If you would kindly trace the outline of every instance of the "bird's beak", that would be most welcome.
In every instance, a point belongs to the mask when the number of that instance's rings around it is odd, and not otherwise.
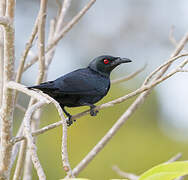
[[[117,57],[117,58],[114,62],[113,66],[116,66],[123,63],[127,63],[132,62],[131,60],[127,58],[123,58]]]
[[[133,61],[127,58],[118,58],[118,60],[122,63],[128,63]]]

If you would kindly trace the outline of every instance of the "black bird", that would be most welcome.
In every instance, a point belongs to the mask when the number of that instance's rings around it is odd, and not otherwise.
[[[65,110],[65,106],[69,107],[90,106],[90,116],[96,116],[97,112],[94,108],[96,107],[94,104],[103,98],[108,93],[110,86],[110,74],[113,69],[123,63],[127,63],[132,61],[126,58],[115,57],[107,55],[103,55],[105,56],[100,56],[91,61],[91,62],[87,68],[79,69],[69,73],[53,81],[49,81],[35,86],[27,87],[30,89],[38,89],[47,94],[59,102],[60,105],[65,114],[69,117],[67,123],[69,127],[73,122],[71,118],[72,116]]]

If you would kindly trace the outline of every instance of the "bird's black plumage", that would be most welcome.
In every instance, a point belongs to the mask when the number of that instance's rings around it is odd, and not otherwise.
[[[68,124],[69,125],[73,124],[72,123],[71,115],[65,110],[65,106],[69,107],[88,106],[91,108],[90,113],[93,117],[98,112],[94,110],[95,106],[94,104],[100,100],[108,93],[110,86],[110,74],[113,69],[117,66],[122,63],[131,62],[129,59],[110,56],[99,56],[92,61],[87,68],[79,69],[69,73],[53,81],[46,82],[39,85],[28,87],[30,89],[38,89],[42,91],[50,96],[60,103],[60,105],[65,113],[69,117]]]

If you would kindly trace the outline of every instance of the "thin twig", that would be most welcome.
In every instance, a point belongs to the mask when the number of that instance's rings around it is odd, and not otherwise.
[[[176,47],[178,43],[177,42],[175,38],[174,37],[174,31],[175,27],[173,25],[170,29],[169,34],[169,39],[172,44]]]
[[[187,31],[176,47],[174,51],[171,55],[170,58],[172,58],[178,55],[183,49],[185,45],[188,41],[188,33]],[[156,79],[161,77],[168,69],[171,65],[172,63],[171,61],[171,63],[166,65],[161,71],[156,78]]]
[[[139,178],[140,177],[134,174],[130,173],[128,173],[123,171],[116,165],[115,164],[112,168],[118,175],[122,177],[127,178],[130,180],[138,180]]]
[[[149,83],[149,82],[155,74],[161,70],[161,69],[170,64],[176,60],[182,57],[188,56],[188,53],[183,53],[185,54],[181,54],[173,57],[168,60],[153,71],[146,79],[143,84],[144,84],[144,85]]]
[[[177,71],[181,72],[188,72],[188,70],[184,69],[181,69]]]
[[[20,104],[16,104],[16,108],[18,108],[20,110],[24,113],[25,113],[27,109],[21,105]]]
[[[21,144],[23,143],[18,143],[14,145],[13,148],[12,152],[11,163],[10,167],[12,167],[10,168],[11,170],[13,165],[16,159],[18,151],[19,151],[20,145]],[[20,128],[19,129],[19,130],[17,133],[18,138],[19,136],[23,136],[23,130],[24,124],[22,123]]]
[[[48,44],[51,42],[54,36],[55,28],[55,24],[56,24],[54,19],[50,21],[50,27],[48,39]],[[49,67],[49,66],[51,63],[55,52],[55,48],[54,48],[47,54],[46,59],[46,61],[45,66],[47,72]]]
[[[16,167],[15,170],[13,178],[13,180],[20,180],[21,178],[21,174],[23,170],[24,161],[26,152],[25,149],[27,145],[27,144],[26,140],[24,140],[21,145],[19,154]],[[22,147],[23,146],[25,147]]]
[[[38,24],[38,45],[39,53],[38,57],[39,61],[39,74],[37,78],[37,82],[36,83],[38,84],[42,82],[44,77],[45,69],[45,28],[46,14],[47,4],[47,0],[41,0],[41,2],[39,14],[40,14]]]
[[[24,67],[26,59],[28,55],[30,48],[31,50],[32,45],[37,33],[38,27],[38,19],[40,14],[38,14],[37,18],[36,18],[34,26],[32,32],[28,41],[26,44],[25,50],[24,51],[19,62],[20,62],[17,72],[16,77],[16,82],[20,83],[18,82],[20,82]]]
[[[67,12],[70,6],[71,2],[71,0],[65,0],[61,3],[64,5],[61,5],[60,9],[60,13],[56,19],[57,19],[57,23],[55,25],[55,20],[52,20],[50,26],[50,31],[49,35],[48,44],[50,44],[56,36],[58,36],[59,33],[61,33],[61,29],[63,28],[64,20]],[[57,48],[53,47],[47,54],[46,63],[46,71],[49,67],[49,64],[50,66],[52,60],[55,53],[55,49]]]
[[[58,11],[57,12],[57,16],[59,16],[61,11],[62,6],[62,2],[61,4],[60,0],[55,0],[57,5]]]
[[[54,36],[57,36],[60,31],[61,33],[61,30],[63,26],[65,17],[68,10],[70,6],[71,2],[71,0],[64,0],[61,7],[60,13],[58,17],[56,28]]]
[[[46,53],[48,53],[53,47],[57,45],[57,44],[65,35],[68,31],[72,29],[72,28],[83,16],[96,1],[97,0],[90,0],[90,2],[75,16],[62,30],[58,35],[57,37],[53,39],[53,41],[48,45],[46,49]],[[25,71],[30,67],[37,61],[38,57],[36,55],[29,63],[25,65],[24,71]]]
[[[182,153],[179,153],[177,154],[169,159],[169,160],[164,163],[171,163],[178,160],[182,157]]]
[[[111,81],[112,84],[115,84],[127,81],[131,79],[132,79],[139,74],[144,71],[147,66],[147,64],[144,65],[144,66],[131,74],[127,76],[117,79]]]
[[[45,132],[55,128],[56,127],[58,127],[62,125],[62,121],[59,121],[57,122],[44,127],[33,132],[32,131],[32,136],[35,136],[45,133]],[[25,137],[23,136],[18,136],[11,139],[13,140],[9,141],[13,144],[14,144],[25,139]]]

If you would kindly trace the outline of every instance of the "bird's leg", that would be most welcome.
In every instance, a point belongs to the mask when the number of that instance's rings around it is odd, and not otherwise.
[[[94,109],[96,108],[96,106],[92,104],[90,106],[90,115],[92,116],[96,116],[99,111]]]
[[[92,104],[84,102],[80,102],[81,105],[86,106],[90,106],[90,115],[92,116],[96,116],[99,111],[97,110],[95,110],[95,108],[96,106]]]
[[[77,120],[72,120],[72,117],[65,109],[63,105],[62,109],[64,113],[65,113],[68,118],[67,123],[68,126],[70,126],[74,123],[72,122]]]

